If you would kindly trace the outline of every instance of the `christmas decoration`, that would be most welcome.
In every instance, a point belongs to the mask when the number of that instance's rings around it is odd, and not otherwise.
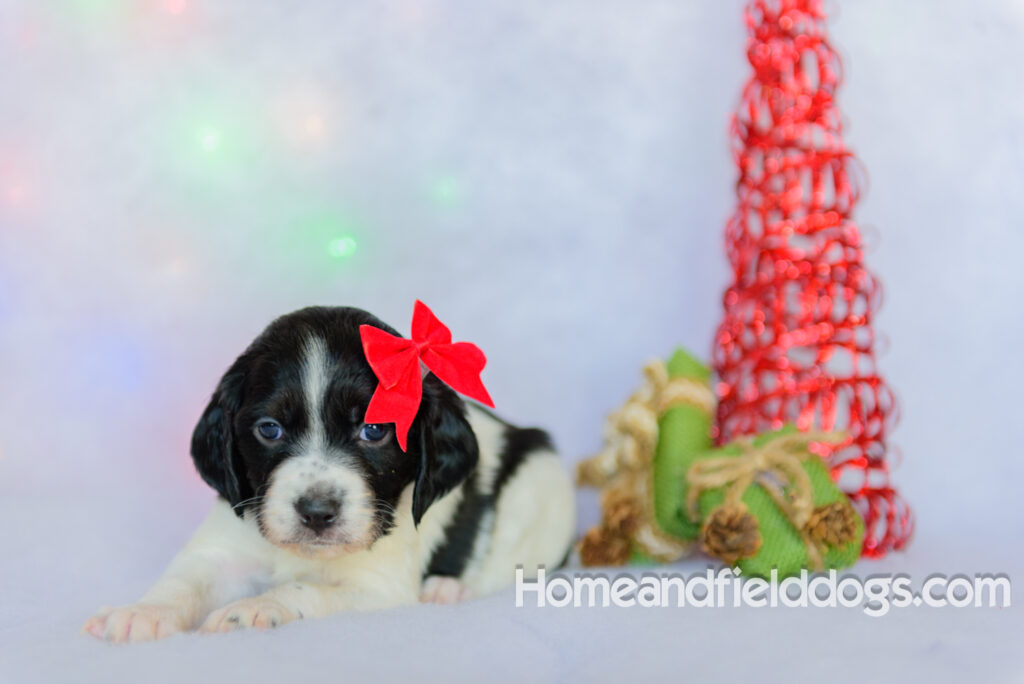
[[[848,499],[834,483],[826,466],[811,450],[836,439],[836,435],[804,434],[790,427],[753,437],[741,437],[719,449],[696,455],[686,474],[686,511],[691,520],[703,520],[700,536],[702,550],[742,569],[746,575],[768,577],[774,568],[780,577],[794,575],[804,568],[818,570],[850,566],[859,556],[864,533],[863,522]]]
[[[745,574],[767,577],[774,568],[781,577],[796,574],[803,568],[818,570],[848,566],[858,559],[865,525],[849,501],[832,480],[828,469],[814,451],[842,436],[800,433],[792,426],[752,438],[746,436],[715,450],[710,438],[714,408],[709,369],[681,349],[666,364],[656,361],[645,366],[643,386],[606,422],[605,449],[577,467],[577,482],[601,488],[602,520],[583,537],[578,548],[583,566],[622,565],[628,562],[672,561],[684,555],[696,541],[706,553],[741,568]]]
[[[602,522],[585,535],[579,546],[583,565],[622,565],[632,558],[672,561],[685,554],[700,528],[681,515],[681,494],[687,456],[711,448],[710,429],[715,400],[709,384],[710,370],[683,350],[677,350],[667,363],[654,361],[645,366],[643,384],[622,407],[609,417],[605,430],[605,449],[577,466],[577,482],[602,488]]]
[[[450,330],[419,299],[415,303],[411,327],[411,339],[405,339],[369,325],[360,325],[360,335],[365,356],[379,382],[367,408],[364,421],[368,423],[394,423],[396,427],[396,438],[403,451],[407,449],[407,435],[418,410],[422,396],[422,368],[436,376],[455,390],[492,408],[494,404],[480,378],[487,359],[476,345],[466,342],[453,343]]]
[[[715,338],[713,357],[719,400],[715,438],[718,444],[792,423],[802,430],[842,431],[848,437],[823,453],[834,480],[849,494],[867,524],[862,554],[876,558],[907,543],[912,531],[911,512],[890,483],[885,439],[894,411],[894,397],[876,369],[872,320],[879,301],[879,285],[863,264],[863,241],[851,215],[860,193],[857,162],[842,140],[841,117],[833,99],[840,79],[840,62],[825,33],[825,15],[820,0],[751,0],[745,14],[749,34],[747,54],[753,70],[732,123],[735,156],[740,175],[737,187],[737,209],[726,227],[726,249],[734,281],[724,295],[724,316]]]

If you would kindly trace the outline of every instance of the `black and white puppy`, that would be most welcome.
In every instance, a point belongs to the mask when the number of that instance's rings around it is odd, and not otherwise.
[[[398,334],[373,316],[359,309],[312,307],[276,319],[227,370],[194,431],[191,453],[200,475],[220,494],[213,510],[156,584],[136,604],[100,611],[84,625],[89,634],[115,642],[151,640],[194,628],[207,632],[270,627],[350,609],[378,609],[421,601],[450,602],[491,592],[512,583],[517,565],[530,577],[540,565],[554,566],[565,558],[575,529],[572,483],[544,431],[511,426],[480,407],[466,403],[431,374],[424,379],[422,404],[409,434],[408,453],[398,447],[392,425],[366,424],[362,419],[378,382],[364,356],[358,328],[364,323]]]

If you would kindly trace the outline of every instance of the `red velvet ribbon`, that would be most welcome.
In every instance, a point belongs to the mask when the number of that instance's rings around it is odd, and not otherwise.
[[[493,408],[494,404],[482,382],[480,374],[486,363],[486,355],[475,345],[468,342],[452,342],[451,331],[418,299],[415,304],[411,328],[411,339],[400,338],[370,325],[360,326],[360,335],[366,359],[379,380],[379,384],[368,406],[364,423],[395,423],[397,442],[404,452],[407,447],[407,435],[419,409],[422,397],[422,383],[421,364],[454,390]]]

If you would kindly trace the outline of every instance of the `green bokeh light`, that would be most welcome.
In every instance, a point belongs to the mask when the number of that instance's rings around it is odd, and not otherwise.
[[[261,181],[266,168],[261,163],[265,154],[266,136],[258,118],[250,114],[254,108],[250,102],[226,98],[222,93],[209,94],[197,93],[175,102],[165,113],[158,140],[168,167],[176,182],[180,183],[197,197],[222,199],[225,191],[238,192]]]
[[[109,23],[122,20],[128,15],[129,4],[127,0],[59,0],[59,2],[50,3],[48,7],[64,10],[68,19],[80,22],[87,26],[93,26],[99,22]]]
[[[199,134],[199,139],[202,149],[207,152],[215,152],[221,147],[222,139],[221,132],[216,128],[211,126],[207,126],[202,128]]]
[[[330,242],[328,246],[328,251],[331,256],[338,258],[347,258],[353,255],[357,248],[357,243],[353,237],[347,235],[335,239]]]
[[[434,201],[438,204],[444,206],[454,206],[460,202],[462,194],[462,190],[461,185],[457,178],[450,176],[445,176],[436,180],[432,186],[431,193]]]
[[[350,260],[358,251],[360,237],[363,233],[358,223],[349,212],[330,207],[307,213],[296,221],[294,230],[289,233],[289,240],[311,267],[318,262],[324,269],[335,270],[338,262]]]

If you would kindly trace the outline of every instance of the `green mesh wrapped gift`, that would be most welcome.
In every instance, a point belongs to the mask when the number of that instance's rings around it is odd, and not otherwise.
[[[643,383],[624,405],[608,417],[605,432],[605,449],[578,465],[577,482],[602,488],[602,522],[587,533],[580,545],[581,559],[585,565],[619,565],[629,562],[668,562],[684,555],[697,537],[700,527],[686,518],[679,484],[685,474],[688,454],[705,453],[712,445],[710,431],[715,402],[709,383],[710,369],[681,348],[667,362],[655,361],[645,365]]]
[[[848,566],[858,558],[864,533],[863,522],[846,497],[833,482],[825,464],[811,452],[814,443],[829,441],[833,436],[801,433],[792,427],[736,441],[715,450],[710,435],[714,408],[708,367],[681,348],[665,363],[653,362],[644,367],[645,382],[607,422],[604,451],[578,465],[578,482],[602,488],[602,522],[589,531],[579,546],[583,565],[619,565],[629,562],[671,561],[684,555],[695,542],[706,552],[741,568],[746,575],[768,576],[774,567],[780,576],[796,574],[803,568],[815,570]]]
[[[834,483],[824,462],[810,451],[814,443],[831,441],[835,436],[801,433],[791,426],[781,430],[741,439],[694,457],[685,477],[686,516],[692,521],[701,520],[700,541],[704,551],[742,569],[744,574],[765,577],[775,568],[781,577],[797,574],[804,568],[819,570],[850,566],[859,556],[864,534],[863,522],[847,497]]]

